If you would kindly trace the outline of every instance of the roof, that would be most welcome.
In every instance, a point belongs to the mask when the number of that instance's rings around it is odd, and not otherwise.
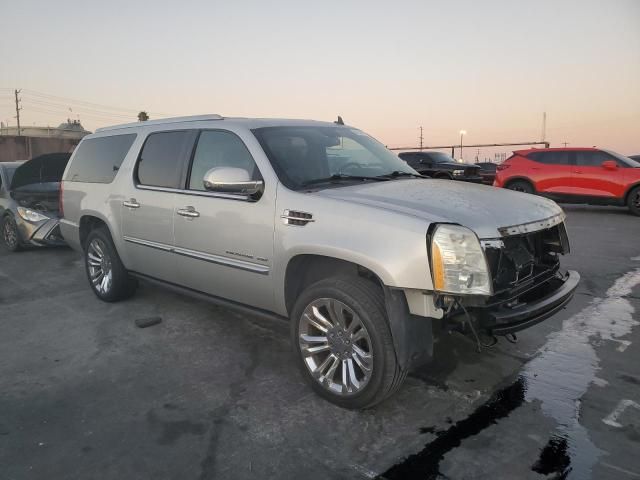
[[[522,155],[526,155],[533,152],[552,152],[557,151],[561,152],[566,151],[600,151],[601,149],[594,147],[558,147],[556,148],[533,148],[517,150],[512,151],[515,154]]]
[[[242,124],[251,129],[256,128],[276,126],[339,126],[332,122],[327,122],[310,120],[294,119],[260,118],[224,117],[217,114],[209,114],[203,115],[176,117],[124,124],[96,129],[96,133],[101,133],[107,131],[156,125],[163,125],[176,123],[197,122],[205,122],[210,121],[215,122],[224,121],[225,123]]]

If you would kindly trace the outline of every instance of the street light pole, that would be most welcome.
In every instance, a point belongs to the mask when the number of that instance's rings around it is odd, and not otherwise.
[[[467,132],[464,130],[460,130],[460,157],[461,161],[463,158],[462,154],[463,148],[463,138],[464,136]]]

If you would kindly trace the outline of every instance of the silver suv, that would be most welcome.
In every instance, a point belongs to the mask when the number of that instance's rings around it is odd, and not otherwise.
[[[90,286],[99,298],[110,303],[132,296],[139,277],[225,305],[290,320],[292,341],[301,370],[316,392],[342,407],[363,408],[379,403],[399,388],[410,368],[430,361],[437,332],[456,330],[473,336],[480,346],[482,336],[510,335],[552,316],[569,302],[580,279],[576,272],[561,272],[558,258],[569,251],[563,212],[554,202],[528,194],[443,180],[425,179],[378,142],[358,129],[338,123],[292,120],[230,118],[208,115],[146,122],[104,128],[84,138],[75,151],[64,174],[61,229],[67,243],[83,253]]]

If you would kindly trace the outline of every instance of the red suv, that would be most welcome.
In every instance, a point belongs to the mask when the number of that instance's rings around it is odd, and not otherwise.
[[[551,148],[547,149],[533,149],[514,151],[514,155],[498,166],[494,186],[530,193],[540,194],[561,202],[609,205],[627,205],[632,213],[640,216],[640,163],[616,153],[595,148]]]

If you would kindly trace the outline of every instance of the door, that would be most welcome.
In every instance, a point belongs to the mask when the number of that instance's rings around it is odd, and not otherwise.
[[[527,157],[535,162],[529,169],[528,174],[533,182],[538,192],[550,194],[571,194],[574,189],[572,181],[573,159],[573,152],[565,151],[547,151],[530,153]]]
[[[623,196],[624,186],[624,164],[605,152],[591,150],[577,151],[577,159],[573,174],[577,195],[607,198],[617,198]],[[609,169],[603,166],[604,161],[613,161],[616,165],[614,169]]]
[[[192,130],[152,133],[147,137],[134,169],[133,181],[122,203],[122,229],[129,269],[156,278],[176,283],[176,260],[172,251],[174,244],[174,212],[178,188],[183,180],[187,161],[197,132]]]
[[[232,167],[245,169],[253,180],[262,178],[251,154],[241,139],[232,132],[224,130],[203,130],[199,136],[183,193],[177,196],[177,204],[174,218],[176,250],[180,283],[190,288],[216,296],[264,309],[272,309],[274,301],[272,273],[275,204],[269,185],[265,185],[265,193],[258,200],[242,195],[221,194],[206,191],[203,181],[206,172],[215,167]]]

